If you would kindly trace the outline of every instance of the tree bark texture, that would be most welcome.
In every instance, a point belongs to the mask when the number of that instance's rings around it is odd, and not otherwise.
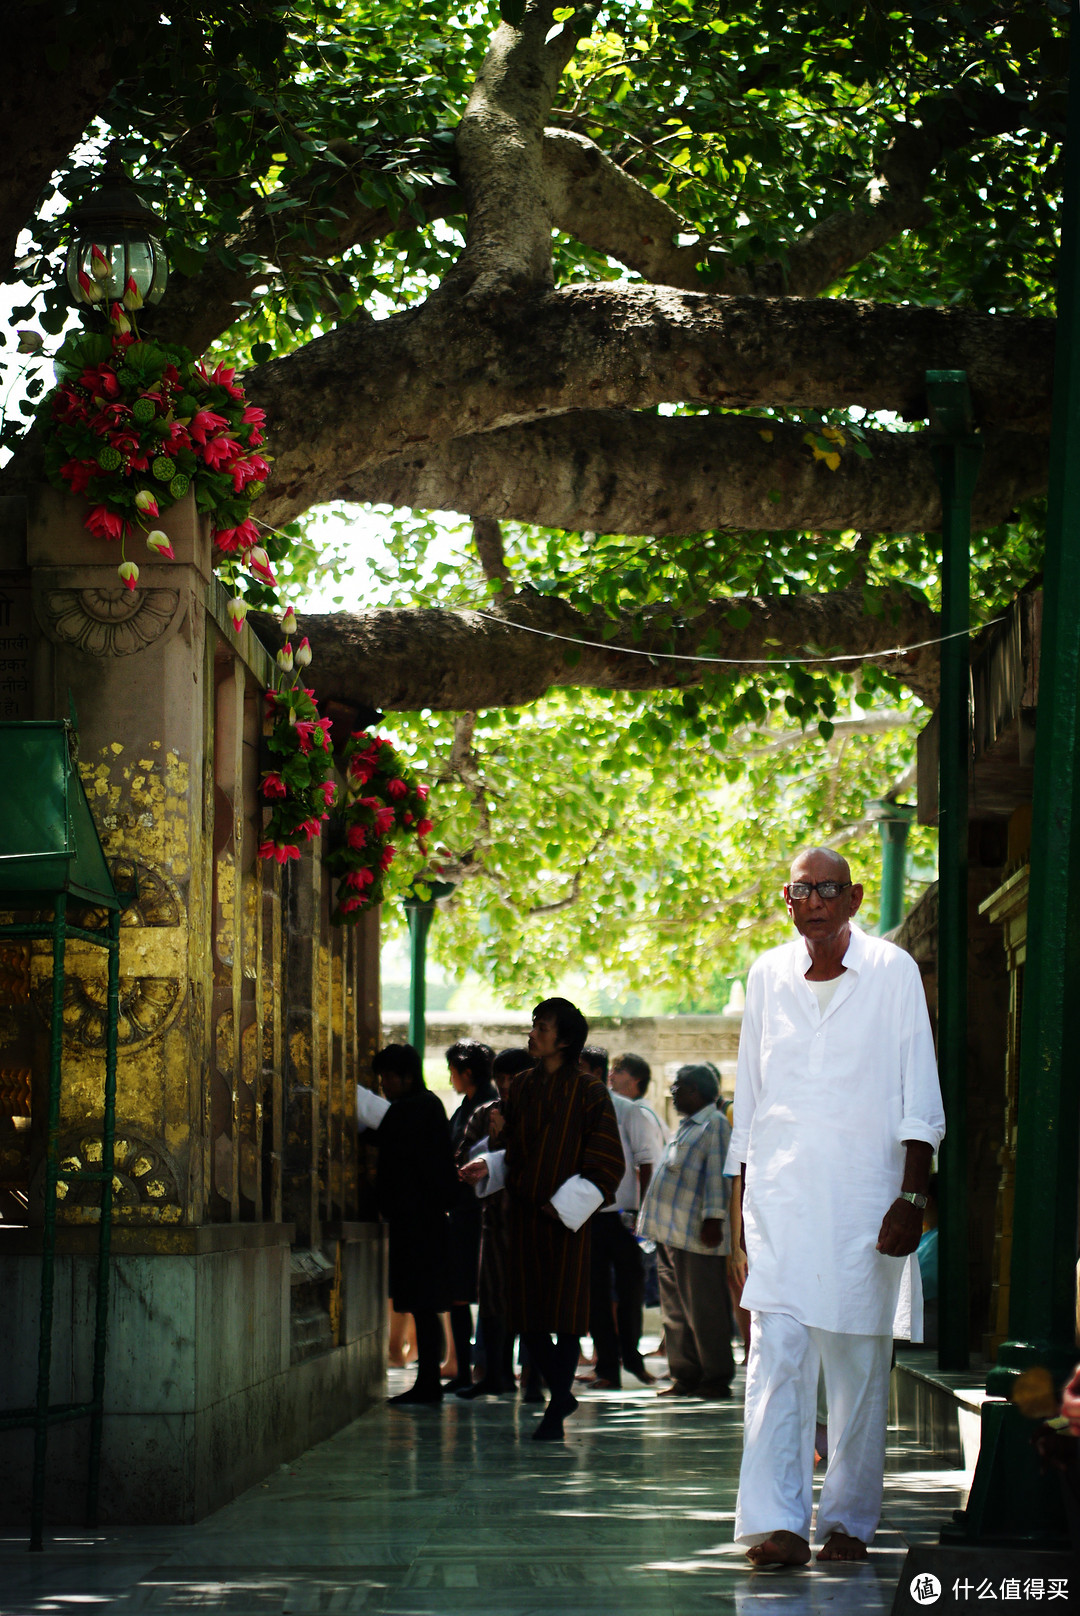
[[[365,470],[339,487],[339,498],[537,524],[554,528],[664,537],[718,529],[791,530],[936,531],[941,523],[940,496],[925,433],[867,433],[870,459],[855,454],[849,438],[836,471],[812,456],[804,427],[759,418],[728,415],[669,418],[626,411],[580,411],[546,420],[424,446]],[[1048,459],[1047,440],[1026,433],[989,435],[972,512],[976,529],[999,525],[1023,501],[1045,491]]]
[[[423,307],[379,322],[353,322],[252,373],[248,392],[267,412],[277,458],[260,514],[275,525],[335,496],[360,470],[425,445],[585,408],[645,409],[677,401],[730,408],[769,405],[822,410],[857,405],[923,419],[927,368],[967,370],[978,422],[985,427],[1042,433],[1048,430],[1053,350],[1053,321],[854,301],[736,298],[650,287],[569,287],[501,306],[498,317],[482,317],[458,298],[439,293]]]
[[[466,248],[446,282],[465,289],[468,307],[481,307],[486,300],[552,284],[551,219],[548,211],[543,156],[543,134],[563,69],[576,44],[576,36],[564,25],[549,41],[555,0],[529,0],[520,26],[501,25],[496,29],[456,134],[455,147],[468,218]]]
[[[524,705],[559,685],[633,691],[689,687],[699,684],[710,664],[664,660],[662,652],[693,656],[711,632],[719,638],[708,654],[730,658],[729,674],[768,672],[755,664],[776,658],[848,653],[858,658],[935,637],[938,619],[928,606],[900,588],[880,598],[881,615],[868,615],[860,586],[822,596],[800,595],[722,600],[710,603],[693,621],[669,630],[647,626],[639,639],[632,619],[614,625],[603,617],[587,618],[562,601],[526,590],[490,612],[388,609],[364,614],[307,615],[300,619],[298,632],[309,637],[313,652],[312,671],[319,700],[360,708],[461,711]],[[929,703],[937,696],[937,649],[933,647],[884,660],[881,664]],[[656,653],[654,657],[598,647],[574,646],[529,630],[600,642],[606,632],[613,644]],[[255,626],[275,651],[282,638],[273,618],[263,615]]]

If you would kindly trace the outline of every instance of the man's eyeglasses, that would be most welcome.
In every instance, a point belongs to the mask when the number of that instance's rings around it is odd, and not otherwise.
[[[836,899],[844,889],[851,886],[851,882],[840,882],[827,880],[818,883],[802,882],[792,882],[783,888],[784,899],[788,902],[806,901],[814,891],[825,901]]]

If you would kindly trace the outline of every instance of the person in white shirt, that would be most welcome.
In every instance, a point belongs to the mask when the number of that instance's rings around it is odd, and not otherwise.
[[[607,1081],[611,1090],[636,1104],[647,1120],[654,1137],[654,1144],[657,1160],[661,1159],[670,1136],[670,1130],[645,1099],[651,1080],[651,1068],[645,1058],[633,1053],[625,1053],[617,1058],[612,1065]]]
[[[641,1247],[633,1233],[637,1212],[661,1154],[649,1113],[615,1090],[610,1091],[627,1168],[612,1200],[594,1215],[591,1221],[590,1292],[590,1330],[596,1352],[595,1372],[583,1378],[585,1384],[596,1390],[620,1389],[622,1368],[644,1383],[652,1384],[655,1378],[648,1370],[640,1351],[645,1287],[645,1265]],[[606,1083],[608,1076],[608,1052],[600,1046],[586,1044],[581,1055],[582,1069]]]
[[[880,1518],[893,1324],[905,1259],[918,1245],[932,1159],[945,1130],[932,1034],[918,967],[906,952],[852,924],[863,895],[842,856],[818,847],[796,857],[783,898],[800,937],[759,957],[748,977],[727,1173],[740,1177],[748,1275],[742,1297],[753,1321],[735,1535],[755,1564],[802,1564],[809,1560],[816,1393],[820,1363],[827,1387],[829,1461],[817,1512],[818,1560],[863,1560]]]
[[[725,1231],[731,1186],[724,1173],[730,1128],[717,1106],[718,1082],[714,1072],[704,1063],[680,1066],[670,1091],[681,1122],[651,1182],[638,1221],[639,1234],[656,1242],[661,1313],[672,1384],[660,1396],[728,1399],[733,1376],[732,1324],[726,1279],[726,1261],[729,1245]]]

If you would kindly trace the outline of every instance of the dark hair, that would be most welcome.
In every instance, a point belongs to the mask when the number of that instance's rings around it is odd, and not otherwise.
[[[422,1059],[417,1051],[411,1044],[389,1044],[376,1053],[372,1059],[372,1069],[376,1076],[387,1073],[411,1080],[413,1087],[419,1089],[425,1089]]]
[[[623,1070],[638,1083],[638,1098],[643,1097],[649,1086],[651,1079],[651,1069],[649,1063],[641,1056],[631,1053],[624,1053],[613,1062],[613,1070]]]
[[[606,1081],[609,1069],[609,1056],[606,1048],[596,1045],[586,1044],[581,1051],[581,1059],[594,1074],[598,1075]]]
[[[475,1040],[464,1040],[452,1044],[446,1051],[446,1061],[456,1069],[467,1071],[471,1076],[478,1090],[491,1083],[494,1052],[490,1046]]]
[[[526,1070],[530,1069],[536,1064],[526,1048],[507,1048],[496,1055],[493,1064],[492,1075],[496,1078],[502,1075],[515,1076]]]
[[[710,1064],[686,1064],[679,1068],[676,1074],[676,1080],[683,1085],[695,1088],[700,1096],[707,1104],[716,1101],[719,1093],[719,1085]]]
[[[533,1011],[533,1019],[551,1019],[555,1025],[557,1039],[563,1047],[563,1064],[576,1070],[579,1064],[580,1056],[588,1037],[588,1024],[582,1012],[567,999],[555,997],[540,1002]]]

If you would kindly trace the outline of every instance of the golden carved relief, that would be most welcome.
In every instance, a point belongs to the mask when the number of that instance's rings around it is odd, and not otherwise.
[[[164,1146],[128,1128],[119,1128],[114,1140],[114,1216],[127,1214],[133,1221],[179,1222],[181,1214],[177,1172]],[[100,1125],[77,1129],[63,1135],[59,1143],[61,1176],[101,1171],[103,1149]],[[94,1222],[99,1218],[101,1181],[60,1176],[57,1190],[62,1222]],[[31,1203],[40,1210],[43,1200],[44,1164],[35,1173],[30,1193]]]
[[[118,588],[53,589],[44,591],[37,601],[38,614],[43,629],[50,639],[96,657],[121,657],[136,654],[158,641],[175,622],[180,601],[180,591],[156,588],[130,590],[122,586]]]
[[[121,978],[119,996],[118,1047],[126,1051],[144,1045],[161,1036],[175,1019],[184,998],[184,984],[175,978],[145,977]],[[63,1023],[65,1040],[88,1050],[104,1050],[106,1043],[106,982],[103,970],[101,976],[87,979],[69,974],[65,976],[63,1002]],[[41,979],[35,988],[34,1001],[39,1014],[47,1021],[51,1013],[52,975]]]

